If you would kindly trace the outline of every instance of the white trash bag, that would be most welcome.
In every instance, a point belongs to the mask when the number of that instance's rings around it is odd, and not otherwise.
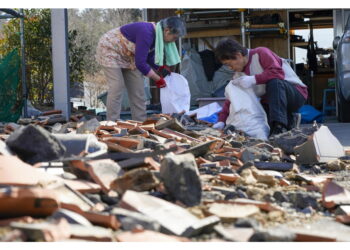
[[[267,117],[265,112],[252,88],[243,88],[239,86],[233,85],[232,81],[225,87],[225,97],[231,102],[230,106],[229,115],[226,121],[226,125],[232,124],[235,128],[244,132],[248,135],[260,139],[267,140],[268,138],[270,128],[267,121]]]
[[[178,113],[183,111],[188,112],[190,108],[190,102],[191,96],[189,87],[186,78],[179,74],[175,73],[174,72],[164,78],[166,82],[166,87],[160,89],[160,98],[162,109],[162,113],[166,113],[170,114],[174,113]]]

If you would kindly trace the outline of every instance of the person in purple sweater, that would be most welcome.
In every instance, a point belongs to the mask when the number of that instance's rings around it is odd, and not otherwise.
[[[107,120],[115,120],[120,119],[122,96],[124,86],[126,87],[130,103],[130,107],[132,115],[132,119],[143,122],[146,118],[146,111],[144,87],[142,75],[150,78],[154,80],[157,87],[160,88],[167,86],[163,78],[168,72],[167,66],[159,66],[155,64],[155,51],[156,29],[156,24],[149,22],[135,22],[111,30],[106,33],[100,38],[96,51],[96,60],[102,67],[108,84],[107,107]],[[160,21],[164,43],[170,43],[175,41],[180,37],[184,35],[186,31],[185,24],[179,17],[174,16],[163,19]]]
[[[246,74],[231,82],[244,88],[254,87],[254,91],[261,96],[261,102],[267,114],[270,127],[270,136],[285,132],[293,127],[294,123],[294,118],[293,113],[297,112],[301,106],[305,103],[308,96],[307,86],[302,82],[292,69],[286,60],[278,56],[268,48],[264,47],[259,47],[252,49],[248,49],[244,47],[236,41],[232,39],[226,39],[219,42],[215,52],[218,59],[225,65],[237,72],[243,72]],[[229,113],[230,102],[227,99],[222,110],[219,114],[219,119],[218,123],[214,124],[213,128],[223,129]],[[263,93],[259,94],[256,90],[258,86],[263,87]]]

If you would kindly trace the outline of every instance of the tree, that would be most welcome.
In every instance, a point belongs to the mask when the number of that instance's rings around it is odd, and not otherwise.
[[[26,43],[26,80],[29,99],[35,104],[53,104],[53,83],[52,60],[51,19],[51,13],[50,9],[24,9],[25,18],[24,22],[25,28],[24,35]],[[69,46],[69,50],[70,82],[76,82],[83,81],[84,53],[88,51],[89,47],[81,42],[78,44],[76,43],[77,35],[76,31],[72,30],[68,34]],[[19,19],[12,19],[3,25],[3,38],[0,42],[0,54],[4,55],[16,48],[20,48]]]
[[[75,30],[77,31],[75,40],[79,47],[88,46],[90,49],[85,51],[83,60],[84,82],[85,99],[86,99],[89,107],[99,107],[101,103],[97,100],[97,96],[107,90],[107,85],[101,68],[97,63],[95,59],[96,47],[101,36],[106,32],[116,27],[129,23],[137,21],[141,21],[141,9],[85,9],[81,12],[77,9],[69,9],[68,14],[69,30]]]
[[[77,44],[85,43],[91,49],[85,53],[84,64],[84,68],[85,76],[89,75],[92,77],[101,70],[95,59],[95,54],[97,45],[100,38],[107,31],[131,22],[141,21],[141,9],[85,9],[80,12],[76,9],[68,9],[69,30],[77,30],[77,36],[76,40]]]

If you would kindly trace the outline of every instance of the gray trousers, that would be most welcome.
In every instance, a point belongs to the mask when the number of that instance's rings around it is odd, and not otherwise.
[[[144,87],[143,78],[141,72],[136,69],[134,70],[117,68],[103,67],[103,70],[108,84],[107,107],[107,120],[111,120],[114,121],[120,118],[121,107],[124,87],[126,87],[129,99],[130,109],[131,109],[132,119],[138,121],[144,121],[146,118],[146,105]]]

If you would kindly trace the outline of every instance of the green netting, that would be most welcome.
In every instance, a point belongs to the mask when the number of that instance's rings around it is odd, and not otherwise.
[[[18,100],[18,93],[20,81],[19,75],[20,67],[20,57],[18,53],[17,48],[0,59],[0,122],[16,122],[19,118],[21,114],[23,103]]]

